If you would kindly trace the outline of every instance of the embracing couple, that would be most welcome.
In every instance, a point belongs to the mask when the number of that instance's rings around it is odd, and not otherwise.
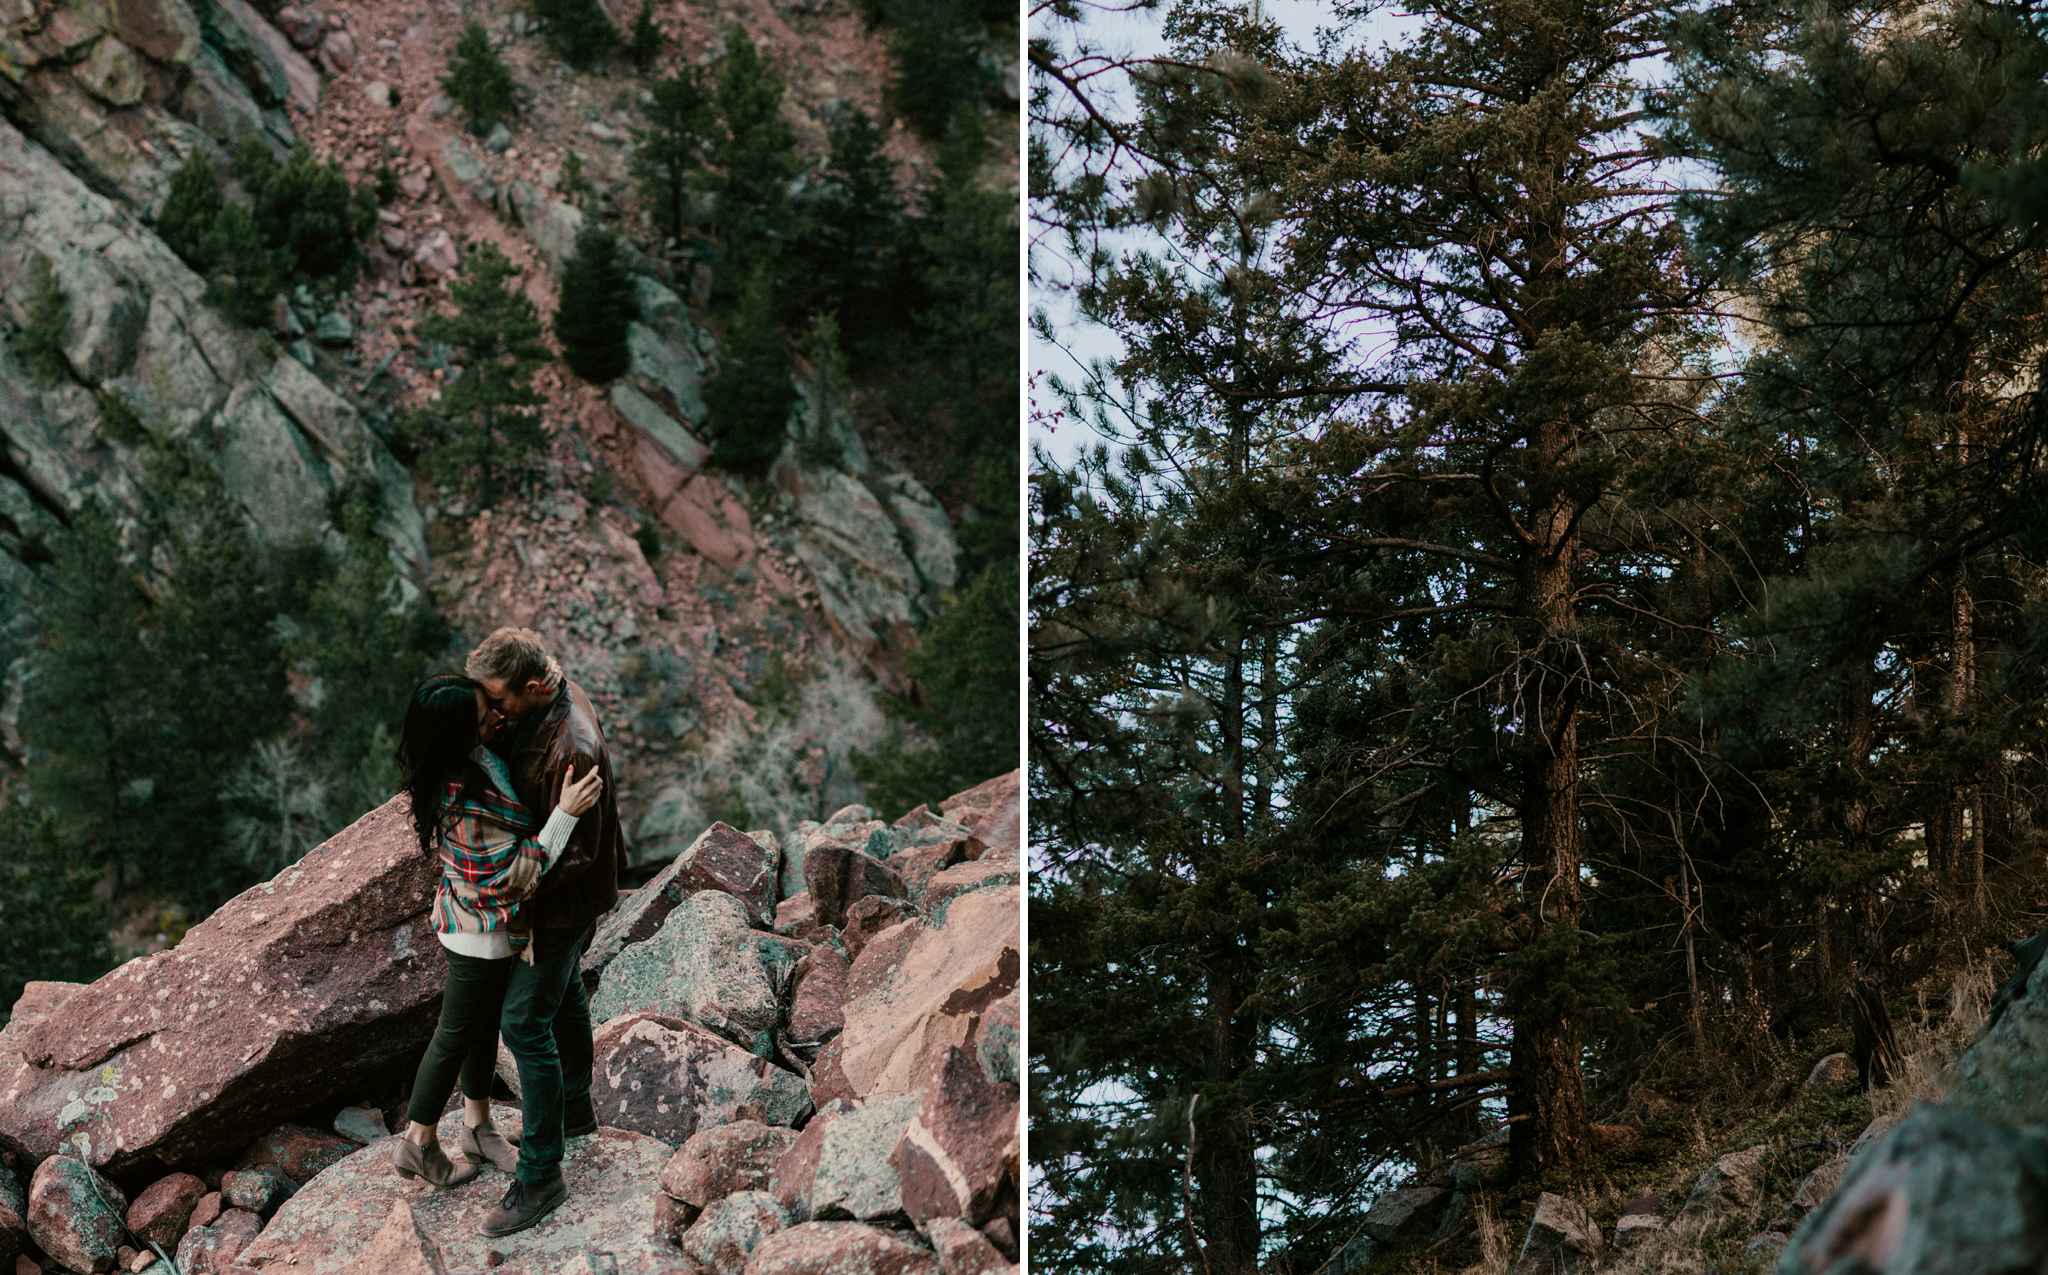
[[[429,677],[413,694],[404,719],[400,757],[420,849],[440,862],[432,921],[450,968],[438,1027],[417,1072],[409,1104],[409,1125],[392,1158],[395,1173],[446,1188],[470,1181],[486,1160],[514,1176],[500,1203],[486,1213],[480,1233],[496,1237],[529,1228],[566,1199],[569,1190],[561,1168],[566,1138],[594,1133],[597,1123],[590,1095],[594,1039],[578,964],[591,927],[615,903],[623,853],[606,747],[591,704],[530,629],[501,628],[467,657],[466,674]],[[500,1034],[520,1073],[523,1133],[516,1149],[491,1126],[489,1099]],[[459,1169],[438,1144],[436,1125],[458,1080],[466,1112],[456,1148],[467,1162]]]

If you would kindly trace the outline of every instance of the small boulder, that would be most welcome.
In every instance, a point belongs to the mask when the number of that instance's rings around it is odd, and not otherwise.
[[[379,231],[379,238],[384,247],[394,253],[404,253],[411,245],[411,237],[402,227],[392,226],[384,226]]]
[[[169,1249],[174,1247],[187,1229],[196,1205],[206,1193],[203,1181],[192,1174],[179,1172],[160,1179],[143,1190],[127,1210],[126,1224],[129,1231],[139,1239],[158,1243]]]
[[[841,935],[849,960],[856,959],[870,938],[915,916],[916,910],[909,900],[879,895],[870,895],[857,901],[848,911]]]
[[[1813,1067],[1801,1085],[1801,1091],[1811,1093],[1832,1085],[1857,1078],[1858,1072],[1854,1062],[1847,1052],[1836,1052],[1821,1058]]]
[[[733,1193],[710,1204],[682,1236],[678,1244],[686,1256],[714,1272],[740,1272],[746,1265],[749,1256],[766,1237],[786,1227],[789,1219],[773,1196],[757,1189]]]
[[[330,312],[320,317],[315,328],[315,337],[323,344],[331,346],[345,346],[353,340],[353,327],[347,316],[339,312]]]
[[[1583,1207],[1564,1197],[1543,1191],[1539,1196],[1536,1212],[1523,1246],[1511,1267],[1511,1275],[1581,1275],[1598,1267],[1606,1257],[1603,1232]]]
[[[778,902],[773,929],[776,934],[804,939],[817,925],[815,909],[808,891],[801,891]]]
[[[1661,1234],[1666,1227],[1661,1196],[1637,1197],[1625,1203],[1617,1225],[1614,1244],[1617,1249],[1627,1248]]]
[[[400,175],[398,182],[399,190],[408,198],[419,199],[428,192],[430,181],[427,171],[415,169]]]
[[[274,1165],[295,1184],[302,1184],[355,1150],[357,1144],[338,1134],[295,1124],[286,1124],[278,1127],[246,1147],[235,1160],[233,1167],[242,1168],[265,1164]]]
[[[982,1232],[953,1217],[933,1217],[920,1228],[936,1254],[942,1275],[999,1275],[1011,1264]]]
[[[843,928],[853,904],[872,894],[905,899],[909,896],[900,876],[886,865],[863,852],[840,844],[828,842],[814,845],[806,851],[803,868],[805,885],[812,898],[817,922]]]
[[[776,1164],[770,1178],[769,1188],[793,1219],[804,1220],[810,1218],[810,1200],[825,1133],[830,1125],[853,1110],[852,1103],[842,1099],[836,1099],[821,1106],[806,1123],[798,1138]]]
[[[696,892],[670,914],[653,937],[625,948],[605,967],[590,1003],[590,1018],[600,1022],[631,1013],[654,1013],[691,1021],[765,1059],[775,1057],[774,1035],[784,1017],[781,996],[803,952],[786,946],[790,941],[752,929],[748,903],[732,894],[708,889]]]
[[[390,87],[386,81],[378,80],[370,83],[364,87],[363,96],[367,103],[377,109],[390,109]]]
[[[510,147],[512,138],[509,129],[504,123],[500,122],[492,128],[484,143],[485,147],[492,152],[502,153]]]
[[[672,1243],[679,1242],[680,1238],[701,1214],[702,1209],[658,1191],[655,1197],[655,1233]]]
[[[744,902],[750,919],[765,929],[773,929],[776,920],[775,905],[777,853],[723,822],[715,822],[676,858],[677,880],[686,895],[701,890],[720,890]]]
[[[319,42],[318,58],[322,66],[332,75],[338,76],[347,74],[352,70],[356,57],[355,45],[352,37],[345,29],[335,28],[326,33]]]
[[[1775,1229],[1791,1232],[1805,1217],[1824,1203],[1838,1185],[1850,1162],[1850,1156],[1843,1154],[1834,1157],[1817,1167],[1803,1179],[1791,1200],[1787,1203],[1774,1224]]]
[[[173,1259],[181,1275],[223,1275],[263,1229],[263,1221],[256,1213],[230,1207],[209,1226],[195,1226],[186,1233]]]
[[[775,1167],[800,1136],[792,1129],[767,1126],[757,1121],[742,1120],[699,1131],[664,1165],[658,1181],[662,1192],[701,1209],[734,1192],[767,1189]]]
[[[273,24],[300,50],[312,49],[318,44],[325,25],[323,14],[308,12],[296,6],[288,5],[278,10],[272,19]]]
[[[414,248],[411,259],[415,269],[431,280],[453,275],[460,263],[460,252],[446,229],[437,227],[422,238]]]
[[[851,967],[847,959],[832,947],[820,945],[811,949],[798,963],[795,974],[795,987],[786,1030],[789,1040],[800,1047],[822,1045],[837,1036],[844,1027],[843,1005],[846,998]]]
[[[215,1189],[200,1198],[187,1222],[187,1228],[210,1225],[220,1217],[225,1207],[219,1191]]]
[[[232,1208],[245,1210],[266,1218],[297,1191],[298,1185],[275,1164],[262,1164],[243,1169],[231,1170],[222,1176],[221,1193],[224,1203]]]
[[[1703,1219],[1727,1209],[1748,1210],[1758,1206],[1762,1197],[1764,1173],[1763,1156],[1766,1148],[1761,1144],[1747,1150],[1722,1156],[1702,1174],[1693,1187],[1680,1211],[1686,1218]]]
[[[858,1223],[822,1221],[804,1223],[784,1229],[762,1240],[748,1261],[745,1275],[940,1275],[939,1266],[923,1248],[890,1232]]]
[[[80,1160],[67,1156],[54,1156],[42,1161],[33,1173],[27,1195],[26,1230],[37,1245],[52,1258],[74,1272],[103,1272],[112,1269],[123,1238],[123,1217],[128,1203],[119,1188]]]
[[[1429,1228],[1448,1193],[1440,1188],[1424,1186],[1383,1192],[1375,1201],[1362,1223],[1364,1234],[1383,1245],[1391,1245]]]
[[[746,1107],[768,1124],[789,1127],[806,1116],[812,1104],[802,1079],[692,1024],[673,1017],[644,1013],[627,1015],[607,1021],[596,1033],[591,1101],[602,1124],[654,1137],[672,1146],[682,1146],[701,1130],[732,1123]]]
[[[922,1095],[912,1092],[873,1100],[829,1124],[820,1143],[817,1167],[809,1191],[809,1217],[819,1220],[885,1221],[905,1215],[902,1178],[891,1157],[917,1114]]]
[[[366,1145],[390,1134],[381,1111],[374,1108],[357,1106],[345,1108],[335,1116],[334,1129],[336,1133],[359,1145]]]
[[[976,1226],[988,1221],[1005,1203],[1013,1203],[1018,1184],[1010,1178],[1002,1157],[1003,1147],[1016,1136],[1019,1110],[1017,1086],[988,1082],[976,1057],[959,1047],[950,1047],[934,1057],[915,1114],[889,1158],[901,1176],[900,1199],[914,1224],[939,1216],[959,1217]],[[1444,1193],[1427,1187],[1424,1191],[1388,1192],[1382,1202],[1397,1196],[1429,1197],[1416,1203],[1418,1227]]]
[[[888,865],[902,877],[910,899],[921,901],[930,879],[939,872],[965,861],[968,839],[963,836],[936,843],[911,847],[891,857]]]

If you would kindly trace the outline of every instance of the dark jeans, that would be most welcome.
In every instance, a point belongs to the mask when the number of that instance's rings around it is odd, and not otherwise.
[[[409,1120],[431,1126],[438,1122],[459,1079],[464,1097],[489,1100],[497,1057],[498,1026],[513,959],[477,959],[443,950],[449,970],[438,1026],[417,1071],[409,1103]]]
[[[588,1111],[593,1061],[593,1033],[579,967],[586,928],[534,928],[533,935],[534,963],[515,962],[504,1000],[500,1029],[505,1044],[518,1064],[524,1126],[516,1176],[528,1185],[549,1181],[558,1172],[564,1151],[565,1108],[581,1116]]]

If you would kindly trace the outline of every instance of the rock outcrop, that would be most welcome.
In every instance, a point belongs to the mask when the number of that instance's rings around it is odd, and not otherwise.
[[[447,968],[426,916],[436,867],[418,852],[403,797],[371,813],[271,881],[242,893],[189,932],[176,948],[130,962],[73,995],[19,1039],[16,1052],[0,1058],[0,1144],[36,1162],[65,1151],[109,1172],[225,1161],[282,1121],[330,1097],[368,1090],[395,1069],[410,1071],[432,1032]]]

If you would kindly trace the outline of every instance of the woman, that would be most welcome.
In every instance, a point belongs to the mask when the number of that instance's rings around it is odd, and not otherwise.
[[[490,1124],[489,1095],[496,1059],[500,1009],[515,955],[527,949],[528,929],[519,918],[519,906],[540,876],[559,859],[578,818],[596,802],[602,780],[595,768],[579,781],[569,772],[559,803],[536,837],[524,835],[532,820],[515,796],[507,765],[484,746],[493,722],[480,684],[464,676],[444,675],[426,679],[411,697],[403,724],[400,758],[421,851],[438,857],[442,872],[433,907],[434,927],[450,968],[438,1027],[417,1072],[409,1105],[409,1126],[393,1157],[394,1170],[403,1178],[423,1178],[439,1188],[457,1185],[475,1176],[484,1159],[511,1173],[518,1154]],[[436,1124],[459,1077],[466,1115],[457,1148],[470,1164],[460,1173],[438,1145]]]

